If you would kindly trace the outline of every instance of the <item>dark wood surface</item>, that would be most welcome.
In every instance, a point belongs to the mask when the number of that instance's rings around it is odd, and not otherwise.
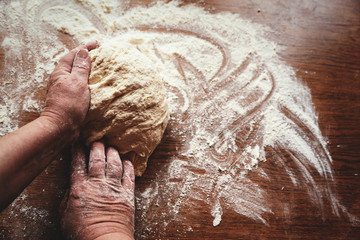
[[[282,59],[297,70],[297,77],[302,79],[311,90],[312,99],[319,117],[319,123],[322,134],[328,138],[328,149],[333,159],[334,182],[332,187],[342,205],[354,216],[360,219],[360,0],[306,1],[275,1],[247,0],[243,1],[233,0],[204,0],[200,5],[214,12],[227,11],[238,13],[244,18],[257,23],[265,24],[274,30],[274,40],[287,48],[282,53]],[[319,215],[317,209],[309,203],[304,189],[294,189],[289,197],[290,192],[277,195],[286,199],[292,198],[293,212],[290,220],[282,217],[282,206],[274,197],[273,214],[265,214],[268,225],[252,220],[230,210],[224,209],[222,223],[216,227],[212,226],[212,217],[208,208],[200,205],[180,212],[187,215],[188,222],[170,223],[166,229],[155,229],[147,235],[146,239],[360,239],[360,225],[346,217],[327,214],[324,219]],[[59,224],[58,207],[68,183],[69,153],[65,149],[63,158],[55,160],[25,191],[24,197],[0,214],[0,239],[62,239]],[[161,145],[157,148],[150,160],[148,169],[143,177],[137,179],[136,183],[137,189],[145,189],[155,178],[158,167],[168,162],[169,153],[179,139],[166,135]],[[261,166],[275,179],[281,179],[281,174],[272,163],[270,158]],[[137,212],[137,235],[141,236],[141,232],[145,227],[140,221],[141,207]],[[266,186],[270,191],[282,188],[283,182],[275,182]],[[0,49],[0,72],[4,68],[3,63],[4,53]],[[131,1],[133,5],[146,4],[151,1]],[[37,115],[20,116],[26,122]],[[189,225],[193,230],[187,231]]]

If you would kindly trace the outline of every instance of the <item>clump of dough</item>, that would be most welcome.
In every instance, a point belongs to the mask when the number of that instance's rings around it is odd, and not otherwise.
[[[166,93],[162,72],[156,59],[152,59],[146,55],[146,51],[152,47],[138,41],[132,42],[125,42],[115,38],[104,42],[99,48],[91,51],[92,67],[89,82],[91,94],[91,102],[85,125],[82,131],[82,137],[88,146],[95,141],[102,139],[108,144],[116,147],[121,154],[128,154],[131,161],[133,162],[136,176],[141,176],[146,168],[148,158],[160,142],[168,121],[168,109],[166,99]],[[140,48],[137,44],[143,44]],[[146,50],[142,52],[141,48]]]

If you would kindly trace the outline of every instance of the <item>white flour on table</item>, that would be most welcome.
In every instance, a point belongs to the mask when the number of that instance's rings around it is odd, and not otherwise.
[[[151,43],[152,49],[139,49],[147,54],[159,58],[167,71],[166,76],[171,117],[165,139],[176,136],[176,153],[169,155],[169,163],[158,170],[157,176],[144,192],[137,191],[136,195],[140,226],[138,232],[143,236],[152,233],[155,228],[165,230],[170,221],[185,221],[181,213],[200,202],[208,207],[213,219],[213,226],[220,225],[224,209],[228,209],[268,225],[264,213],[273,213],[268,203],[266,190],[250,177],[255,175],[268,182],[273,178],[261,167],[261,162],[267,161],[268,154],[287,175],[294,187],[306,189],[311,200],[324,217],[324,200],[328,202],[333,213],[339,216],[341,211],[345,211],[336,199],[329,184],[319,184],[314,174],[329,182],[333,182],[332,159],[326,147],[326,141],[319,129],[316,112],[312,103],[310,91],[301,80],[296,78],[295,71],[277,56],[281,48],[269,38],[272,29],[243,19],[239,15],[228,13],[211,14],[199,7],[192,5],[179,6],[181,2],[159,3],[146,7],[129,8],[128,1],[121,4],[114,2],[81,0],[77,2],[47,1],[34,0],[1,2],[1,29],[4,29],[2,44],[5,54],[4,72],[2,78],[0,92],[0,134],[3,135],[19,127],[16,120],[22,111],[39,112],[44,100],[35,100],[33,93],[46,85],[46,75],[52,72],[54,65],[68,50],[57,36],[57,30],[72,35],[75,41],[81,42],[91,39],[103,39],[118,36],[134,44],[145,42]],[[276,155],[280,150],[293,161],[290,167],[283,155]],[[160,204],[165,214],[156,209]]]

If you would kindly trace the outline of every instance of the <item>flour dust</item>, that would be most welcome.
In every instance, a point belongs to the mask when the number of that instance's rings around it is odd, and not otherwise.
[[[168,96],[171,117],[164,141],[175,135],[177,140],[175,152],[168,156],[170,162],[159,169],[157,176],[145,191],[136,191],[138,222],[142,223],[138,228],[138,234],[145,236],[160,227],[164,232],[170,221],[186,221],[181,213],[200,203],[208,207],[214,226],[220,225],[224,210],[229,209],[254,220],[268,224],[264,214],[273,212],[268,200],[268,191],[261,186],[261,182],[271,183],[273,176],[260,166],[267,161],[271,161],[286,174],[292,186],[306,189],[311,200],[319,209],[321,215],[325,216],[325,202],[330,204],[332,212],[338,216],[344,210],[336,199],[330,185],[333,180],[332,159],[326,147],[326,140],[321,134],[309,89],[296,76],[295,71],[277,56],[281,48],[269,38],[271,31],[268,27],[245,20],[238,15],[227,12],[212,14],[194,5],[184,5],[175,0],[169,3],[159,2],[147,7],[142,6],[130,8],[128,2],[80,0],[73,2],[29,0],[1,2],[1,27],[4,37],[1,45],[5,52],[5,60],[0,92],[0,113],[1,135],[18,128],[16,119],[22,111],[40,111],[43,101],[34,99],[34,93],[45,85],[45,76],[51,72],[55,63],[68,49],[57,35],[58,31],[71,35],[75,41],[82,42],[91,39],[100,40],[116,37],[121,41],[137,45],[138,49],[152,58],[158,58],[166,71],[163,75],[167,82]],[[319,178],[330,184],[320,184]],[[162,212],[156,210],[160,204]]]

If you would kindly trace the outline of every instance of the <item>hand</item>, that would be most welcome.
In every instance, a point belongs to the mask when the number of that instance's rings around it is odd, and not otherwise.
[[[84,45],[81,45],[71,51],[61,59],[58,65],[54,70],[50,77],[48,85],[48,90],[45,108],[41,115],[42,117],[46,117],[58,126],[60,130],[69,130],[77,135],[78,135],[80,127],[86,116],[90,102],[90,94],[88,86],[88,82],[91,65],[91,60],[88,51],[98,47],[98,44],[95,40]]]
[[[60,207],[61,223],[64,235],[70,239],[134,239],[133,231],[134,229],[134,190],[135,182],[134,170],[131,162],[126,160],[122,161],[117,151],[113,147],[108,147],[105,152],[105,146],[101,143],[97,142],[92,145],[90,152],[88,168],[88,174],[86,170],[86,159],[84,151],[78,146],[73,149],[73,156],[71,169],[70,188],[64,198]]]

